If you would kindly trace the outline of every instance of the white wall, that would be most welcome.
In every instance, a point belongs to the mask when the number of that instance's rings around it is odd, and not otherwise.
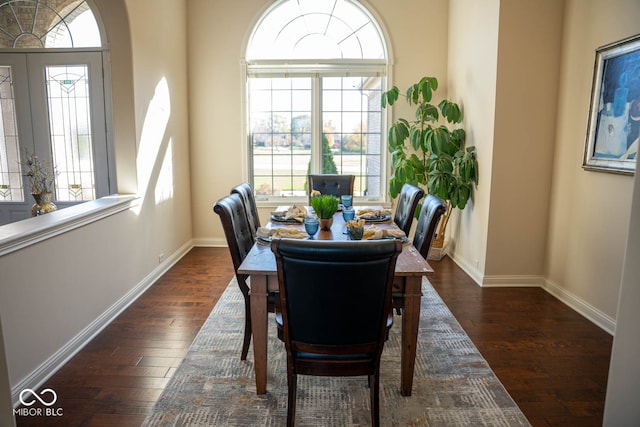
[[[12,397],[10,391],[11,389],[8,374],[8,370],[6,362],[4,343],[2,331],[2,323],[0,318],[0,425],[7,427],[15,426],[15,418],[13,414]]]
[[[447,227],[448,251],[480,284],[485,269],[492,182],[496,103],[499,17],[500,0],[478,2],[471,0],[454,0],[450,2],[449,25],[449,66],[448,70],[450,93],[450,98],[462,106],[464,117],[464,125],[467,136],[466,145],[476,147],[479,166],[479,183],[464,211],[455,210]]]

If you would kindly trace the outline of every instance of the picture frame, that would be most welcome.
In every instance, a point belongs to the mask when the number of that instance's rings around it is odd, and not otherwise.
[[[600,47],[596,51],[588,124],[583,163],[583,169],[632,175],[635,173],[640,133],[640,34],[632,37]]]

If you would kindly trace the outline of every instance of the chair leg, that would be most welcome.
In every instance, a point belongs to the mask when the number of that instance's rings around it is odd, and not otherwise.
[[[241,360],[246,360],[248,353],[250,343],[251,339],[252,330],[251,317],[250,304],[250,300],[248,295],[244,295],[245,303],[245,317],[244,336],[241,355]]]
[[[292,367],[288,366],[287,372],[288,390],[288,399],[287,422],[287,427],[295,427],[296,398],[297,394],[297,374],[294,372]]]
[[[379,416],[379,373],[377,372],[369,376],[370,392],[371,417],[371,421],[372,427],[379,427],[380,423]]]

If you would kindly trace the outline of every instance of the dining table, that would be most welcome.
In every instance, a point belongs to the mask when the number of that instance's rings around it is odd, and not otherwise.
[[[403,396],[411,396],[416,353],[422,294],[421,288],[423,276],[433,272],[432,268],[413,245],[405,238],[402,250],[397,259],[395,270],[393,288],[394,298],[401,298],[403,303],[401,310],[401,367],[400,390]],[[270,292],[278,291],[277,267],[274,255],[269,245],[257,241],[238,268],[238,273],[250,276],[250,304],[256,389],[257,394],[265,394],[267,390],[268,297]],[[320,230],[312,237],[319,240],[346,240],[351,238],[345,233],[346,225],[343,219],[342,212],[337,211],[330,230]],[[278,221],[273,215],[265,227],[270,229],[284,227],[292,227],[304,231],[303,224],[297,220]],[[390,216],[365,225],[365,228],[372,225],[384,229],[399,229]],[[354,206],[355,211],[366,209],[383,209],[378,206]],[[288,207],[282,206],[276,211],[286,211]],[[310,207],[305,208],[310,211]]]

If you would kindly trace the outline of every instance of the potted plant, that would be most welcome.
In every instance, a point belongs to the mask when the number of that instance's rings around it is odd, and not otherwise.
[[[320,221],[320,228],[324,230],[330,230],[333,222],[333,216],[338,209],[339,201],[335,196],[326,194],[324,195],[313,196],[311,199],[311,205]]]
[[[475,147],[465,147],[466,133],[460,125],[462,121],[462,112],[457,104],[443,98],[437,106],[431,104],[434,91],[438,89],[438,80],[434,77],[423,77],[420,81],[410,86],[403,95],[395,85],[382,95],[382,107],[392,106],[400,96],[404,96],[410,106],[415,106],[415,120],[399,118],[390,126],[388,134],[388,147],[390,152],[393,172],[390,178],[390,195],[395,198],[399,193],[404,183],[425,187],[427,192],[443,199],[447,204],[447,210],[440,222],[433,245],[437,248],[442,248],[444,241],[444,233],[452,208],[464,209],[471,195],[473,185],[478,183],[478,166]],[[446,119],[446,124],[439,124],[441,118]]]

